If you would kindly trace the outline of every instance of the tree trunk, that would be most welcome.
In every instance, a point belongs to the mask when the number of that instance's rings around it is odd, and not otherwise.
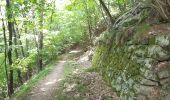
[[[22,42],[20,38],[21,37],[19,33],[19,30],[16,26],[16,31],[18,34],[17,35],[18,41],[19,39],[19,44],[21,48],[20,47],[22,57],[25,57],[24,46],[23,48]],[[15,25],[17,26],[16,22]]]
[[[44,13],[43,9],[44,11],[44,6],[45,0],[41,0],[40,3],[41,3],[40,8],[41,8],[40,11],[40,17],[39,15],[40,21],[39,22],[40,26],[40,30],[38,36],[39,37],[38,41],[39,39],[38,44],[38,52],[37,50],[38,54],[38,66],[39,70],[42,70],[43,66],[42,60],[42,56],[41,52],[43,48],[43,16],[44,18],[43,11]]]
[[[114,24],[114,21],[111,14],[109,10],[105,4],[102,0],[99,0],[101,5],[102,5],[103,8],[106,14],[109,18],[112,25]]]
[[[7,15],[8,20],[8,24],[9,38],[9,47],[8,54],[9,68],[9,85],[8,94],[10,97],[13,93],[14,92],[13,87],[13,73],[12,62],[13,64],[12,59],[12,36],[13,32],[12,27],[12,22],[10,21],[12,17],[12,13],[10,7],[10,0],[6,0]]]
[[[16,33],[15,28],[13,23],[13,29],[14,41],[14,45],[17,46],[18,46],[17,34]],[[21,84],[23,83],[22,80],[21,72],[20,69],[17,69],[18,83]],[[18,49],[17,51],[18,47],[16,48],[15,46],[15,55],[17,60],[19,58]]]
[[[27,69],[28,69],[27,73],[27,77],[30,78],[31,78],[32,74],[32,69],[31,66],[30,68],[28,64]],[[29,42],[27,38],[26,40],[26,51],[30,50],[29,49]],[[23,54],[25,56],[23,57],[28,57],[29,53],[27,53],[25,54],[27,55]],[[25,34],[27,34],[27,30],[28,31],[26,27],[25,29]]]
[[[6,34],[5,30],[6,31],[3,17],[2,20],[2,27],[3,31],[4,43],[4,56],[5,54],[4,58],[4,62],[5,70],[6,78],[7,90],[9,89],[9,85],[8,84],[9,80],[8,75],[7,60],[7,43]],[[1,7],[0,10],[1,12]],[[1,15],[3,16],[2,13]]]
[[[90,42],[90,46],[92,46],[93,43],[92,38],[92,30],[91,19],[91,15],[90,17],[87,5],[87,3],[88,2],[84,1],[85,5],[86,6],[84,6],[87,17],[86,18],[87,23],[88,27],[89,38]]]

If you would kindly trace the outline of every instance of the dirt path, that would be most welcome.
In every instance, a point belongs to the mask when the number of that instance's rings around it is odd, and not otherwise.
[[[53,68],[51,72],[43,79],[38,82],[28,94],[26,98],[26,100],[54,100],[55,90],[57,89],[55,89],[57,84],[60,79],[61,81],[62,76],[63,66],[65,62],[66,61],[59,61]]]
[[[41,80],[37,82],[35,86],[31,89],[31,91],[27,93],[25,99],[23,100],[55,100],[56,90],[58,82],[62,79],[63,75],[63,67],[66,61],[70,59],[68,56],[71,56],[68,54],[75,55],[80,53],[81,54],[81,51],[75,51],[74,49],[74,53],[72,50],[70,53],[63,56],[62,57],[63,61],[59,61],[53,68],[50,73]],[[87,61],[83,60],[80,60],[76,62],[81,65],[84,64],[88,65],[87,63],[83,63]],[[76,55],[79,57],[79,56],[81,55]],[[80,57],[80,58],[84,58],[82,57]],[[87,54],[86,56],[88,56]],[[74,58],[76,58],[75,56]]]

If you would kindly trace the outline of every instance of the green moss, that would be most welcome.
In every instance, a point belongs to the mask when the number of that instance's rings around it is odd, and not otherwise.
[[[117,32],[114,31],[115,38],[112,45],[110,44],[105,44],[103,43],[98,45],[94,54],[92,62],[92,66],[101,74],[103,78],[106,82],[109,85],[115,90],[116,90],[118,95],[121,97],[134,97],[136,92],[137,91],[138,91],[137,87],[141,85],[137,83],[144,79],[140,76],[142,75],[148,77],[153,78],[155,77],[153,73],[154,72],[150,70],[156,58],[168,55],[169,52],[165,49],[168,49],[170,39],[168,35],[163,34],[159,32],[157,35],[150,35],[149,32],[151,32],[154,27],[152,27],[146,23],[142,23],[135,27],[135,31],[132,39],[131,37],[130,40],[132,42],[126,42],[119,45],[120,41],[121,43],[121,38],[124,34],[124,30],[118,29]],[[109,48],[112,47],[111,49]]]
[[[93,67],[100,67],[101,63],[102,64],[104,63],[102,62],[104,59],[102,58],[106,58],[103,56],[107,56],[108,49],[109,47],[103,44],[102,45],[98,45],[96,48],[95,53],[92,60],[93,63],[92,64]],[[105,60],[105,61],[106,61],[107,60]]]
[[[151,26],[145,23],[141,23],[143,24],[139,24],[136,28],[136,32],[134,36],[134,40],[139,42],[139,41],[143,39],[144,41],[144,37],[145,38],[149,36],[148,32],[151,27],[149,27]]]
[[[111,47],[105,44],[99,45],[96,49],[95,56],[94,54],[93,61],[93,67],[98,67],[98,71],[102,76],[105,81],[115,90],[118,90],[114,87],[118,85],[121,86],[127,85],[127,88],[131,89],[132,88],[129,84],[128,86],[129,83],[125,83],[122,81],[127,81],[134,79],[132,80],[136,80],[141,79],[136,77],[138,77],[140,73],[139,68],[141,65],[138,64],[134,61],[130,59],[131,54],[128,51],[128,47],[124,45],[122,46],[118,46],[113,43],[112,48],[110,51],[108,51],[109,49]],[[119,94],[121,94],[120,92]],[[133,85],[133,82],[132,83]]]
[[[151,26],[146,23],[141,23],[143,24],[139,24],[136,29],[137,29],[137,33],[143,33],[147,32],[150,28],[150,27]]]
[[[149,38],[149,45],[154,45],[155,43],[155,37],[153,36]]]
[[[139,23],[139,19],[135,18],[131,19],[127,20],[129,21],[124,22],[123,26],[125,27],[134,26],[138,21]]]

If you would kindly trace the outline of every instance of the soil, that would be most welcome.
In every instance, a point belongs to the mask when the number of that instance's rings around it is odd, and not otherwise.
[[[66,61],[59,61],[58,64],[57,64],[54,66],[52,71],[43,79],[39,81],[27,95],[26,100],[54,100],[55,92],[57,84],[61,79],[62,77],[62,72],[63,66],[65,62]]]
[[[62,57],[63,60],[58,62],[57,63],[53,68],[50,73],[41,80],[37,82],[37,84],[32,88],[30,92],[27,93],[25,99],[23,100],[52,100],[56,99],[54,98],[56,94],[55,95],[56,91],[57,85],[58,84],[61,79],[62,81],[63,75],[63,66],[66,61],[64,61],[70,59],[69,56],[77,55],[79,56],[80,54],[78,53],[81,53],[81,50],[73,50],[74,52],[70,51],[72,53],[67,54]],[[74,51],[78,51],[76,52]]]
[[[71,75],[73,76],[69,76],[65,79],[64,83],[58,85],[57,93],[56,100],[120,100],[117,96],[115,92],[108,86],[106,84],[102,79],[102,77],[96,72],[87,72],[83,73],[78,73]]]
[[[57,95],[56,91],[60,85],[61,81],[64,76],[63,75],[63,67],[67,60],[70,60],[70,58],[75,61],[76,61],[76,63],[83,67],[89,67],[91,64],[89,60],[88,62],[88,54],[87,52],[83,54],[78,54],[79,52],[75,52],[69,53],[69,56],[72,55],[69,58],[67,54],[62,57],[63,61],[59,61],[53,68],[50,73],[41,80],[37,82],[35,86],[31,89],[31,91],[27,93],[25,98],[23,99],[26,100],[56,100],[56,95]],[[108,97],[112,100],[118,100],[118,99],[115,93],[111,91],[111,89],[107,86],[105,84],[99,74],[95,73],[91,73],[85,72],[87,73],[80,73],[76,75],[70,76],[72,77],[71,80],[79,79],[77,80],[81,82],[80,83],[87,85],[88,91],[84,93],[82,93],[71,92],[71,93],[75,94],[71,96],[80,95],[83,97],[83,100],[103,100],[103,97]],[[57,91],[60,92],[64,93],[64,91]],[[79,55],[75,57],[76,53],[77,54]],[[71,83],[70,83],[69,86],[73,84]],[[66,94],[69,96],[69,93]],[[67,99],[70,100],[71,100],[71,98]],[[72,57],[73,56],[74,54],[74,57]]]

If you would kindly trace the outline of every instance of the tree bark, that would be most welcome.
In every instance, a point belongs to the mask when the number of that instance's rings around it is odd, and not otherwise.
[[[4,62],[5,70],[6,78],[7,90],[9,89],[9,84],[8,86],[9,81],[8,74],[7,61],[7,45],[6,32],[5,33],[6,30],[4,22],[4,19],[2,17],[2,27],[3,31],[4,43],[4,56],[5,54],[4,58]],[[1,12],[1,7],[0,10]],[[3,17],[2,13],[1,14]]]
[[[10,0],[6,0],[7,15],[8,20],[7,24],[8,23],[9,38],[9,47],[8,54],[9,68],[9,84],[8,95],[11,96],[12,95],[14,91],[13,86],[13,73],[12,62],[13,64],[12,59],[12,37],[13,33],[12,26],[12,22],[10,21],[12,17],[12,13],[10,7]]]
[[[15,51],[15,55],[17,60],[19,57],[18,50],[16,49],[19,49],[15,47],[18,46],[17,34],[16,33],[15,28],[13,23],[13,31],[14,39]],[[18,83],[21,84],[23,83],[22,80],[21,72],[20,69],[17,69]]]
[[[109,10],[105,4],[102,0],[99,0],[99,1],[103,8],[107,16],[109,17],[111,24],[114,24],[114,21],[111,14]]]
[[[31,78],[32,74],[32,69],[28,64],[27,68],[28,70],[26,74],[27,74],[27,78]],[[27,38],[26,40],[26,51],[30,50],[29,49],[29,42]],[[29,55],[28,51],[25,55],[23,52],[23,56],[25,57],[28,57]],[[25,33],[26,35],[28,31],[26,27],[25,29]],[[26,22],[25,21],[25,23],[26,23]],[[22,45],[22,42],[21,43]]]
[[[44,15],[43,14],[44,10],[43,12],[44,8],[44,6],[45,0],[41,0],[40,3],[41,3],[40,8],[41,8],[40,11],[40,16],[39,14],[40,21],[39,22],[40,26],[40,30],[38,36],[39,40],[38,38],[39,42],[38,40],[38,52],[37,50],[38,54],[38,64],[39,70],[42,70],[43,66],[42,60],[42,56],[41,52],[43,48],[43,21]]]
[[[21,49],[21,53],[22,57],[25,57],[24,46],[23,48],[22,42],[20,38],[21,37],[19,33],[19,30],[16,26],[16,32],[17,34],[18,32],[17,37],[19,41],[19,44],[21,48],[19,49]],[[17,25],[16,23],[15,25]]]

